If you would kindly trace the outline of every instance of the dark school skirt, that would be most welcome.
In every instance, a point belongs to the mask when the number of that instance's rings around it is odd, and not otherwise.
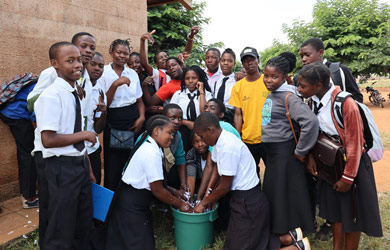
[[[236,190],[231,192],[230,207],[231,211],[225,244],[223,248],[225,250],[254,250],[275,249],[279,249],[280,245],[279,237],[275,237],[270,233],[269,212],[268,202],[259,185],[249,190],[241,191]],[[269,248],[269,245],[276,245],[276,247]]]
[[[383,237],[379,208],[376,187],[371,160],[367,154],[364,152],[361,158],[357,175],[354,181],[353,189],[354,197],[352,199],[352,190],[344,193],[336,192],[330,184],[320,180],[319,187],[319,200],[320,216],[334,223],[342,223],[344,233],[345,232],[363,232],[369,236],[378,237]],[[357,216],[357,220],[355,224],[353,221],[353,213]]]
[[[313,212],[307,180],[306,172],[304,164],[297,160],[294,156],[294,152],[296,145],[294,139],[286,142],[270,143],[265,143],[267,162],[263,184],[263,191],[269,202],[271,218],[271,232],[277,234],[284,234],[297,227],[301,227],[303,231],[310,232],[314,232],[315,227],[313,217]]]
[[[104,152],[104,187],[114,191],[116,188],[120,180],[122,171],[124,166],[128,159],[131,150],[123,150],[113,149],[109,147],[110,142],[111,128],[122,130],[126,130],[133,126],[134,122],[138,119],[139,115],[138,110],[136,104],[131,105],[119,108],[109,108],[107,115],[107,123],[104,130],[103,140]]]
[[[152,192],[145,189],[136,189],[129,185],[122,183],[119,193],[112,210],[108,223],[106,243],[106,250],[151,250],[155,249],[154,235],[152,223],[152,219],[149,207],[153,197]]]

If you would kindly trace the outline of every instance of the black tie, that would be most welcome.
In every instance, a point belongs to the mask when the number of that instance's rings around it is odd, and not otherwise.
[[[196,109],[194,99],[196,95],[194,94],[192,97],[190,93],[189,93],[187,94],[189,99],[190,99],[189,103],[187,107],[187,119],[191,121],[195,121],[196,117]]]
[[[322,107],[323,106],[321,102],[320,103],[317,107],[317,102],[313,102],[314,106],[314,112],[316,115],[320,112],[319,111]]]
[[[217,100],[218,99],[222,102],[224,103],[225,88],[226,82],[229,78],[230,77],[224,77],[222,83],[222,84],[219,89],[217,96]]]
[[[76,108],[76,112],[74,130],[73,132],[75,133],[80,132],[82,127],[81,124],[81,111],[80,102],[77,91],[75,90],[71,93],[73,94],[75,98]],[[72,145],[80,152],[85,148],[84,141],[81,141]]]

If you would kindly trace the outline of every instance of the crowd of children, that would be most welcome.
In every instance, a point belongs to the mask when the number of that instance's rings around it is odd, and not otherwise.
[[[191,30],[185,50],[176,57],[169,57],[165,51],[158,52],[154,57],[155,68],[148,62],[146,50],[147,42],[154,43],[153,31],[142,36],[140,40],[140,52],[131,51],[130,40],[115,39],[109,47],[110,58],[104,58],[96,49],[96,40],[93,35],[83,31],[74,35],[71,42],[57,42],[49,48],[49,58],[52,66],[42,72],[37,83],[28,96],[28,108],[36,114],[34,149],[30,146],[29,151],[34,157],[37,172],[30,174],[31,178],[38,176],[40,216],[39,236],[41,249],[88,249],[88,238],[92,223],[91,181],[116,192],[107,222],[102,249],[155,249],[152,219],[149,208],[153,197],[182,211],[200,213],[219,202],[218,228],[227,231],[224,249],[310,249],[310,244],[302,232],[315,232],[315,205],[319,203],[319,215],[332,225],[334,249],[358,249],[361,231],[370,236],[381,237],[382,231],[374,178],[371,161],[364,148],[363,127],[356,103],[350,97],[345,103],[343,114],[345,128],[340,128],[332,116],[331,108],[336,94],[342,89],[353,93],[359,102],[361,95],[346,65],[341,67],[346,83],[332,81],[328,62],[323,61],[324,46],[319,38],[311,38],[301,45],[300,54],[304,67],[293,80],[288,74],[295,68],[296,56],[288,51],[268,60],[263,74],[259,67],[259,55],[253,47],[244,47],[239,57],[245,73],[233,71],[237,57],[230,48],[221,52],[215,48],[209,48],[205,55],[205,70],[197,65],[185,66],[185,60],[190,56],[194,37],[199,31],[195,25]],[[346,149],[347,160],[343,176],[333,186],[320,180],[313,184],[312,178],[318,175],[311,152],[320,133],[338,136]],[[23,186],[23,197],[36,203],[35,187]],[[185,201],[187,192],[197,195],[197,205],[192,207]],[[263,186],[260,180],[260,159],[265,163]],[[7,113],[2,112],[0,117],[10,125],[13,118],[6,118]],[[103,149],[97,136],[103,132]],[[103,150],[104,179],[101,174],[102,169],[101,154]],[[351,217],[355,209],[357,221]],[[23,172],[33,168],[25,166]]]

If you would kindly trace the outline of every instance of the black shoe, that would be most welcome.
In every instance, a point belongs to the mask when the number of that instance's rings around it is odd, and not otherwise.
[[[332,229],[331,224],[325,222],[324,224],[320,226],[320,230],[315,234],[315,238],[321,241],[327,241],[331,239],[332,237]]]

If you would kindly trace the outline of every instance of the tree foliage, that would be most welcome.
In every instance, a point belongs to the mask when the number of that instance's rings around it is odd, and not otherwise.
[[[381,3],[377,0],[318,0],[313,8],[312,21],[308,22],[297,20],[290,26],[283,24],[283,31],[287,36],[289,41],[287,45],[292,47],[292,52],[295,53],[303,41],[310,37],[317,37],[323,40],[325,47],[325,57],[330,61],[339,61],[349,66],[355,76],[359,75],[368,77],[372,73],[380,75],[385,75],[389,73],[390,59],[390,6],[386,3]],[[274,47],[280,47],[280,42],[275,44],[265,51],[270,51]]]
[[[165,51],[170,55],[175,56],[179,53],[183,52],[188,39],[187,37],[191,30],[191,27],[196,25],[199,26],[199,32],[195,37],[191,56],[187,59],[186,64],[189,65],[195,64],[200,65],[204,65],[204,55],[207,48],[214,47],[220,48],[224,46],[222,42],[207,45],[203,44],[202,29],[202,25],[208,24],[210,22],[210,18],[204,17],[203,12],[206,6],[206,2],[193,2],[193,10],[187,10],[179,3],[166,4],[148,9],[148,31],[156,30],[156,32],[153,36],[155,40],[154,45],[149,44],[149,58],[153,58],[156,52]]]

